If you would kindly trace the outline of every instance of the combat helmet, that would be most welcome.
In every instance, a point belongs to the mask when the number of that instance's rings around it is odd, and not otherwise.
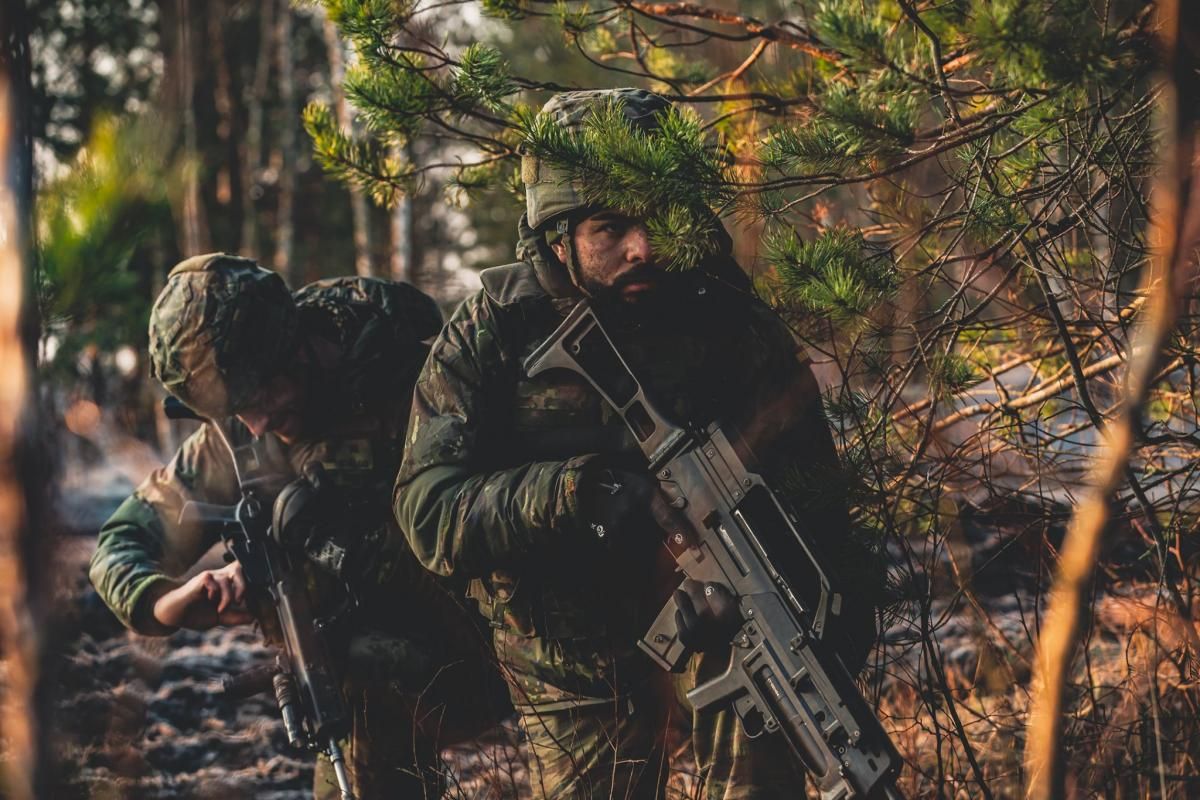
[[[630,88],[573,91],[557,94],[546,103],[540,113],[550,116],[560,127],[573,132],[580,131],[588,114],[608,103],[617,103],[630,123],[646,132],[659,128],[659,114],[670,109],[672,104],[660,95],[642,89]],[[525,191],[528,226],[534,230],[546,230],[548,225],[587,207],[580,186],[571,180],[564,172],[531,153],[523,153],[521,173]]]
[[[279,369],[288,363],[298,340],[298,311],[290,291],[279,274],[263,268],[252,260],[219,253],[190,257],[171,270],[165,286],[151,310],[149,329],[150,372],[165,388],[197,412],[215,419],[238,413]]]

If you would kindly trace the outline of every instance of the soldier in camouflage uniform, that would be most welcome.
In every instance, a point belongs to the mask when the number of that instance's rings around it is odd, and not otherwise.
[[[398,464],[413,382],[429,348],[423,343],[441,328],[441,314],[432,300],[409,285],[359,278],[321,280],[292,295],[279,276],[246,259],[216,254],[191,258],[174,268],[151,314],[150,353],[154,377],[196,412],[211,419],[235,418],[234,437],[262,436],[270,462],[263,471],[278,475],[278,490],[320,464],[321,492],[337,497],[324,514],[298,513],[296,531],[289,525],[288,538],[309,555],[309,583],[318,615],[343,604],[350,586],[359,604],[333,651],[344,676],[353,727],[344,751],[358,798],[423,796],[439,782],[438,751],[444,746],[479,732],[502,714],[488,685],[499,686],[474,615],[454,599],[455,593],[419,566],[392,520],[387,500]],[[215,542],[212,533],[179,518],[188,500],[230,504],[240,498],[230,454],[208,424],[188,437],[168,465],[152,473],[102,527],[89,575],[101,596],[125,625],[144,635],[166,635],[180,627],[198,629],[250,621],[243,603],[245,586],[239,563],[181,578]],[[317,767],[315,797],[340,797],[330,763],[323,757]]]
[[[778,318],[754,298],[726,246],[696,269],[669,273],[656,264],[643,222],[611,210],[585,207],[576,188],[550,165],[526,155],[522,169],[528,208],[520,223],[519,262],[483,271],[483,290],[464,302],[435,342],[417,384],[406,448],[393,500],[397,517],[421,563],[439,574],[472,577],[471,591],[492,625],[496,650],[531,746],[533,793],[544,798],[662,797],[668,734],[675,725],[689,729],[704,795],[712,800],[803,795],[803,775],[780,736],[748,741],[731,710],[694,714],[680,693],[725,669],[729,657],[727,636],[693,659],[685,676],[665,676],[635,645],[679,580],[651,511],[658,491],[627,428],[585,381],[562,369],[529,378],[521,366],[582,297],[588,297],[655,403],[681,420],[729,420],[753,444],[769,475],[784,476],[811,526],[836,544],[848,531],[845,504],[836,490],[836,457],[807,357]],[[652,132],[667,101],[639,89],[559,94],[542,110],[570,129],[599,104],[617,100],[630,122]],[[858,650],[871,643],[873,619],[864,607]],[[714,640],[704,632],[706,608],[696,638]]]

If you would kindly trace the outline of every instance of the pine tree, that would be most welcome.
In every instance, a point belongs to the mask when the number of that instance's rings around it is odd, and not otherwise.
[[[1088,0],[808,0],[804,2],[682,3],[485,0],[497,29],[553,30],[591,73],[575,73],[570,85],[530,61],[528,35],[452,47],[416,3],[328,0],[324,4],[363,58],[346,87],[376,144],[353,141],[317,106],[306,117],[321,163],[387,203],[432,171],[447,172],[468,197],[501,187],[515,194],[521,143],[583,182],[591,201],[647,217],[657,253],[675,268],[697,263],[718,219],[739,233],[756,288],[793,326],[831,384],[826,405],[848,467],[859,532],[879,543],[889,539],[906,554],[895,589],[916,598],[913,615],[925,620],[929,665],[942,663],[930,637],[932,599],[918,574],[961,523],[954,509],[967,505],[1037,508],[1035,528],[1041,535],[1062,522],[1107,422],[1118,412],[1120,382],[1144,304],[1136,289],[1148,262],[1148,193],[1155,166],[1153,20],[1149,3]],[[1125,510],[1118,524],[1146,531],[1143,566],[1158,580],[1174,581],[1162,554],[1200,518],[1191,467],[1200,446],[1200,407],[1191,386],[1196,336],[1187,325],[1167,354],[1117,506]],[[655,136],[632,131],[611,108],[591,116],[580,135],[567,136],[534,111],[555,90],[617,85],[653,88],[677,104]],[[952,699],[928,703],[924,719],[955,733],[919,757],[928,774],[954,775],[972,796],[987,796],[998,767],[979,764]],[[397,163],[386,146],[427,133],[453,142],[458,163]],[[1140,765],[1128,761],[1125,785],[1136,791]]]

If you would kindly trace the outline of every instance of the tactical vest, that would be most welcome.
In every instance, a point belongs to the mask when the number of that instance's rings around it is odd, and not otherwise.
[[[634,532],[624,537],[624,550],[578,550],[582,533],[564,530],[562,552],[540,554],[513,569],[498,570],[472,584],[471,593],[494,628],[498,655],[508,664],[530,702],[541,706],[610,700],[612,687],[638,681],[656,668],[636,649],[636,642],[679,579],[657,531]],[[555,329],[579,298],[550,296],[542,287],[532,265],[522,262],[483,271],[481,278],[488,302],[489,323],[503,349],[500,364],[489,365],[489,394],[485,418],[477,422],[478,452],[488,456],[480,471],[502,470],[530,462],[598,459],[633,468],[644,466],[644,459],[624,424],[591,387],[572,373],[554,370],[530,379],[522,370],[525,360]],[[662,314],[618,319],[609,329],[637,375],[669,413],[682,420],[705,421],[737,405],[743,386],[762,377],[761,359],[779,355],[778,343],[763,340],[761,310],[727,286],[699,274],[680,283],[675,308]]]

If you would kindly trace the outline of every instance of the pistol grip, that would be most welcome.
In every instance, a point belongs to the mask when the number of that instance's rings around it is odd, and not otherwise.
[[[665,603],[647,632],[638,643],[639,647],[664,669],[673,672],[681,672],[691,652],[679,639],[675,619],[677,608],[673,597]]]

